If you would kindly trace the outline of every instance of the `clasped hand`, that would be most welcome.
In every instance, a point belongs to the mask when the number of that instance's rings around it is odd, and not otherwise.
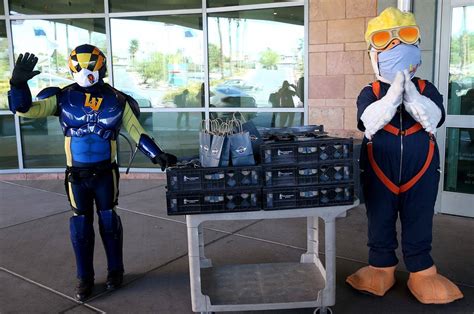
[[[367,107],[361,117],[365,127],[365,136],[370,140],[375,133],[389,123],[395,114],[398,107],[403,102],[403,98],[405,75],[401,72],[397,72],[395,78],[385,96]]]
[[[407,111],[416,121],[420,123],[425,130],[430,133],[435,133],[437,125],[441,118],[441,110],[428,98],[420,94],[411,80],[408,70],[397,72],[395,78],[387,92],[387,94],[379,100],[368,106],[360,118],[364,122],[365,130],[365,136],[370,140],[375,133],[391,121],[402,101]]]
[[[406,69],[404,72],[405,79],[403,101],[405,108],[410,115],[418,122],[419,122],[426,131],[427,132],[433,134],[436,132],[437,125],[441,118],[441,111],[432,100],[420,94],[411,80],[409,74]]]

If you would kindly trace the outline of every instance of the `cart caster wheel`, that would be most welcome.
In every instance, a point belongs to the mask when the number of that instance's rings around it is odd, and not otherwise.
[[[333,313],[331,308],[329,307],[322,307],[320,308],[316,308],[313,313],[314,314],[331,314]]]

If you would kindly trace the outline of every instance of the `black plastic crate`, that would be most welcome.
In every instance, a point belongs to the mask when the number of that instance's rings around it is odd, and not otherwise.
[[[352,160],[353,156],[353,140],[345,138],[330,138],[332,137],[316,138],[307,137],[305,138],[299,138],[289,141],[268,141],[261,145],[261,160],[262,164],[291,164],[305,162],[332,161],[337,160]]]
[[[343,205],[352,204],[354,201],[354,186],[352,183],[351,185],[331,186],[322,187],[319,189],[320,205],[321,206]]]
[[[263,189],[263,202],[264,210],[269,210],[286,209],[312,207],[332,206],[348,204],[352,204],[354,200],[354,189],[353,184],[346,184],[348,185],[330,186],[315,186]]]
[[[329,184],[350,183],[354,183],[354,167],[352,159],[351,161],[343,162],[320,163],[318,170],[318,183],[324,185]]]
[[[261,188],[256,189],[235,191],[207,191],[201,192],[175,193],[167,192],[167,205],[168,215],[194,214],[232,212],[258,210],[262,209],[261,198]]]
[[[316,163],[304,163],[291,166],[284,166],[280,165],[274,166],[263,166],[263,181],[265,187],[277,187],[300,186],[321,184],[346,183],[352,182],[354,177],[353,172],[353,164],[351,160],[346,162]]]
[[[169,192],[181,192],[207,190],[224,190],[238,188],[260,188],[262,184],[261,166],[243,166],[241,167],[227,167],[205,168],[171,168],[167,170],[167,187]]]

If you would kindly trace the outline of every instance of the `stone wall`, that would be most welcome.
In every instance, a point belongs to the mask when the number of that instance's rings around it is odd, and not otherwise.
[[[309,124],[323,124],[332,135],[362,137],[362,132],[357,131],[356,110],[356,99],[361,89],[375,79],[368,55],[364,36],[368,20],[377,15],[377,0],[309,0],[309,7],[310,12],[309,21]]]

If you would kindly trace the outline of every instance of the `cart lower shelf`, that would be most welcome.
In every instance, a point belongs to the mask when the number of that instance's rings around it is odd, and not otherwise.
[[[279,303],[310,302],[317,302],[319,291],[325,288],[325,279],[315,264],[309,263],[271,263],[266,264],[258,264],[228,265],[220,267],[205,268],[201,270],[202,292],[209,297],[212,305],[262,304]]]
[[[336,217],[342,217],[351,208],[359,204],[357,199],[353,204],[348,205],[269,211],[239,212],[219,214],[207,214],[187,215],[186,220],[188,235],[188,249],[192,308],[194,312],[209,313],[213,312],[312,308],[316,308],[322,313],[326,313],[335,302],[336,248],[336,238],[335,223]],[[265,219],[297,218],[307,216],[307,250],[301,257],[299,262],[289,263],[277,263],[228,265],[212,267],[212,262],[205,254],[204,238],[202,223],[206,221],[225,221]],[[324,267],[320,259],[318,251],[319,247],[318,218],[324,219],[325,244]]]

